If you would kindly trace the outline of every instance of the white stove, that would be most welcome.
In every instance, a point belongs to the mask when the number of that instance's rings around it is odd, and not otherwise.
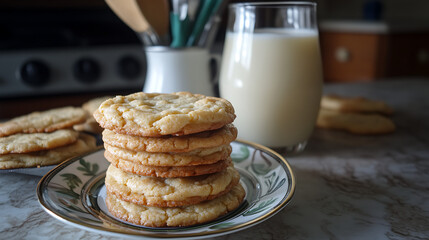
[[[90,94],[109,92],[113,93],[123,91],[142,91],[146,72],[146,60],[143,50],[143,46],[134,32],[119,19],[108,7],[103,0],[88,1],[84,0],[75,0],[70,6],[62,2],[51,1],[46,5],[39,1],[27,1],[18,3],[14,1],[0,2],[0,24],[0,41],[0,104],[14,100],[26,99],[30,102],[38,99],[56,96],[76,96],[83,93]]]
[[[143,89],[146,71],[146,59],[141,45],[137,44],[100,46],[63,48],[37,49],[22,50],[0,51],[0,99],[33,96],[40,96],[64,94],[106,91],[135,90],[139,91]]]

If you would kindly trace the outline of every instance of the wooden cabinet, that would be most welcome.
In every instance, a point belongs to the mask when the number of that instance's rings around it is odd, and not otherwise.
[[[429,77],[429,32],[420,31],[416,32],[391,32],[373,33],[375,32],[366,33],[361,31],[357,32],[345,31],[324,31],[323,28],[320,32],[320,39],[324,71],[325,82],[343,82],[366,81],[372,81],[379,79],[394,77],[408,77],[412,76],[425,77]]]
[[[320,35],[321,46],[324,71],[324,77],[327,82],[341,82],[364,81],[370,81],[385,75],[386,45],[387,37],[383,35],[347,33],[322,32]]]

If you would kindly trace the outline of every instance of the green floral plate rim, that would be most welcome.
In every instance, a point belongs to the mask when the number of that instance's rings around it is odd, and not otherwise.
[[[37,188],[37,195],[42,208],[51,215],[63,222],[83,229],[108,235],[134,237],[141,237],[155,239],[163,238],[188,239],[215,237],[239,231],[255,225],[271,217],[285,207],[291,200],[295,190],[295,177],[289,164],[281,155],[270,149],[258,144],[241,140],[237,140],[231,143],[233,149],[231,157],[241,177],[240,182],[246,191],[246,196],[243,203],[234,211],[213,221],[203,224],[187,227],[165,228],[152,228],[130,224],[114,217],[108,212],[104,202],[106,194],[104,179],[109,162],[104,158],[104,149],[100,148],[93,152],[79,157],[74,158],[59,165],[46,174],[40,181]]]

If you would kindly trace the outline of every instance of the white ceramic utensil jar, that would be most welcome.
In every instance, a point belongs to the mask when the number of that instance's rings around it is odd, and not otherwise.
[[[170,92],[187,91],[202,94],[210,96],[214,96],[214,82],[211,76],[210,61],[213,57],[207,49],[194,47],[188,48],[173,48],[157,46],[153,47],[146,47],[145,52],[147,59],[147,71],[145,83],[143,90],[145,92],[172,93]]]

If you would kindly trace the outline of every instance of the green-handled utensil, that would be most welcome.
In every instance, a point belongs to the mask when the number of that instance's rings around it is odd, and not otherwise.
[[[172,4],[173,6],[173,10],[170,14],[170,21],[172,37],[172,41],[170,46],[174,48],[184,47],[188,38],[190,31],[191,27],[191,23],[189,19],[188,12],[188,0],[173,0]]]
[[[200,11],[199,11],[195,22],[193,26],[192,31],[187,41],[187,46],[193,46],[202,32],[206,23],[210,16],[214,7],[218,1],[220,2],[223,0],[204,0],[201,7]]]
[[[171,47],[176,48],[184,47],[186,45],[187,37],[189,36],[190,28],[191,24],[187,16],[183,22],[178,15],[174,13],[170,13],[170,21],[172,38]]]
[[[221,20],[221,16],[229,2],[229,0],[219,0],[221,1],[217,1],[212,10],[212,12],[209,19],[206,23],[202,32],[197,41],[196,45],[203,48],[210,48],[212,45],[215,39]]]
[[[157,1],[149,0],[135,0],[140,10],[159,37],[160,39],[159,44],[166,45],[168,44],[169,34],[169,4],[168,0],[155,0]]]

